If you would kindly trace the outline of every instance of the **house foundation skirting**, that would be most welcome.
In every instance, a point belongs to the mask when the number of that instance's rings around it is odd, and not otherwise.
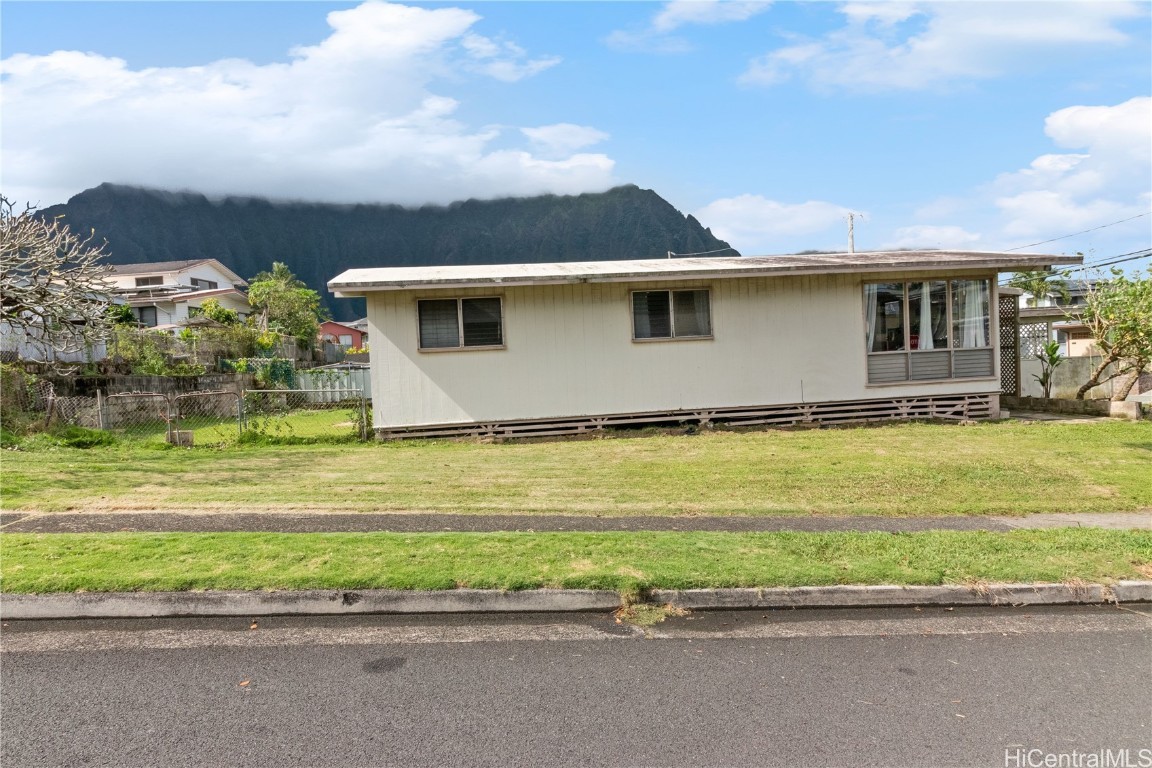
[[[704,426],[719,423],[735,426],[771,425],[782,426],[840,424],[896,420],[961,420],[994,418],[999,416],[999,392],[970,394],[910,397],[703,409],[688,409],[559,418],[534,419],[374,428],[377,438],[384,440],[423,437],[490,437],[505,438],[579,434],[616,426],[637,426],[676,423],[694,423]]]

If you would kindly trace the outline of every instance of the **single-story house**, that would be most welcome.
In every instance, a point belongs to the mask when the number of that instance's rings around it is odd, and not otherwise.
[[[206,259],[115,265],[107,278],[114,286],[114,292],[127,303],[142,326],[149,327],[178,325],[199,313],[201,305],[206,299],[215,299],[222,307],[235,311],[243,318],[252,312],[245,291],[248,283],[216,259]]]
[[[319,324],[318,335],[320,341],[336,344],[346,349],[363,349],[365,333],[352,325],[329,320]]]
[[[1081,262],[1082,257],[957,251],[884,252],[757,257],[686,258],[596,262],[356,269],[337,275],[327,286],[339,297],[366,297],[372,347],[373,424],[379,436],[474,434],[561,434],[615,424],[681,421],[751,423],[835,422],[891,418],[981,418],[999,414],[1001,311],[1014,322],[1017,298],[997,295],[997,273]]]

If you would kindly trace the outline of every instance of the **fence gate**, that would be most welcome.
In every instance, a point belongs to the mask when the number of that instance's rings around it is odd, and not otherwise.
[[[110,395],[103,399],[103,406],[100,410],[101,427],[116,434],[124,439],[162,442],[170,439],[171,427],[170,401],[167,395],[159,393],[123,393]]]
[[[231,441],[239,435],[241,419],[240,399],[238,393],[227,391],[204,391],[177,395],[172,402],[173,426],[173,442],[179,445],[193,445],[193,434],[195,444],[217,444]]]
[[[1013,396],[1020,396],[1020,345],[1021,337],[1020,333],[1018,297],[1004,295],[999,297],[999,330],[1001,353],[1000,365],[1002,394]]]

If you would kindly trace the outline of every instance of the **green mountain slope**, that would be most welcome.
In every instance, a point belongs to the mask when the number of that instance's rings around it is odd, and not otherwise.
[[[348,320],[364,314],[363,301],[334,299],[324,288],[327,281],[348,268],[420,265],[514,263],[661,258],[668,252],[699,253],[728,247],[691,216],[684,216],[654,192],[627,185],[601,193],[463,202],[410,209],[392,205],[339,205],[232,197],[217,201],[196,193],[176,193],[102,183],[40,213],[48,217],[63,215],[73,231],[94,232],[108,241],[108,261],[113,264],[215,258],[247,279],[281,260],[309,286],[319,290],[336,319]]]

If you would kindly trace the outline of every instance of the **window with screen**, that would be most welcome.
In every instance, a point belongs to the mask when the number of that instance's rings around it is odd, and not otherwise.
[[[990,281],[985,279],[953,279],[876,283],[865,283],[864,288],[865,330],[869,384],[897,383],[920,380],[941,380],[961,378],[985,378],[994,376],[995,366],[990,309],[991,295]]]
[[[479,297],[475,298],[432,299],[418,300],[419,330],[419,347],[425,350],[502,347],[504,343],[502,323],[502,306],[500,297]]]
[[[640,340],[707,338],[712,336],[709,290],[681,290],[636,291],[632,293],[633,339]]]

